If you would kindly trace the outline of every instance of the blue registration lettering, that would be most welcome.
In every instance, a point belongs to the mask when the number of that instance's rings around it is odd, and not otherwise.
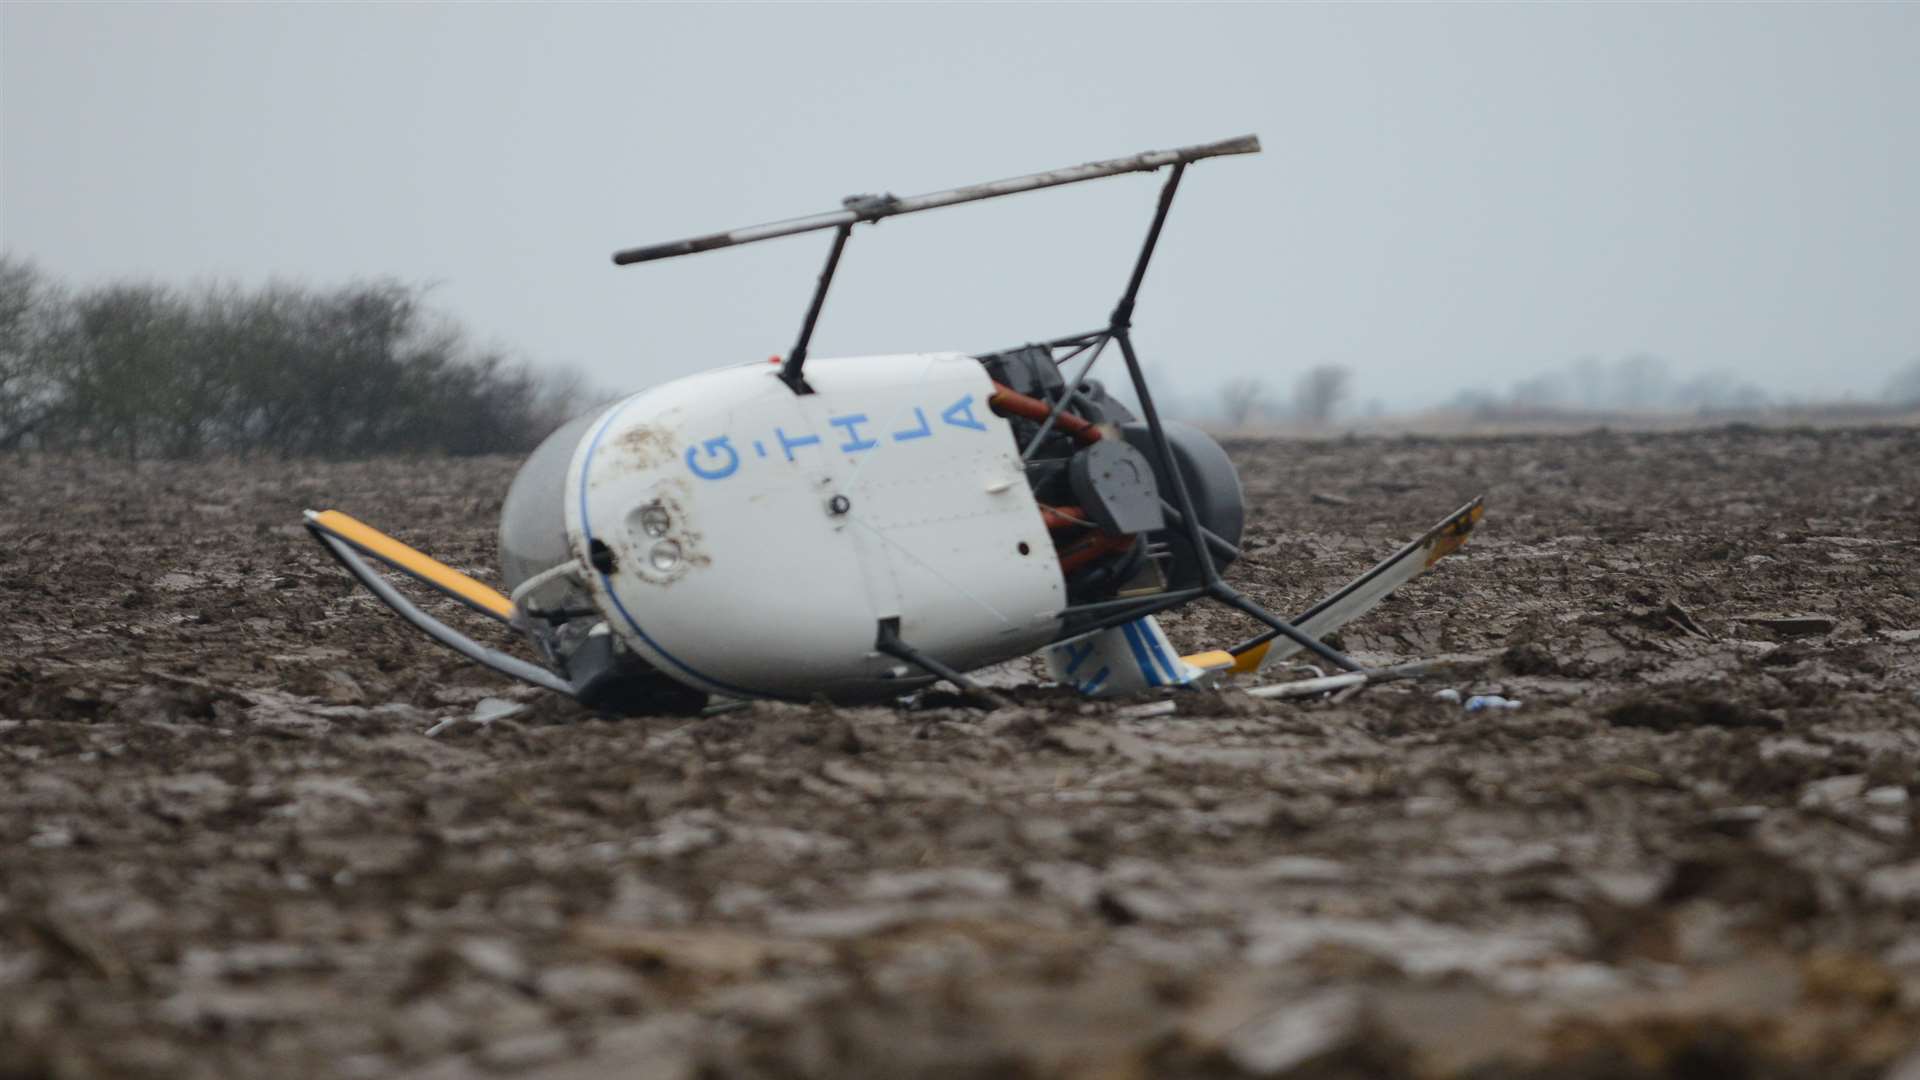
[[[1090,642],[1064,645],[1069,662],[1065,669],[1067,674],[1071,674],[1077,671],[1083,662],[1095,652],[1095,646]]]
[[[807,435],[790,438],[786,436],[783,429],[776,427],[776,436],[788,461],[795,461],[794,450],[800,447],[820,444],[821,438],[817,435]]]
[[[739,468],[739,456],[730,443],[729,437],[721,436],[704,441],[700,447],[690,447],[685,454],[685,460],[688,467],[696,476],[708,480],[717,480],[731,475]],[[724,458],[723,463],[707,466],[701,464],[696,457],[702,457],[709,462]]]
[[[876,440],[860,438],[856,429],[857,425],[868,423],[868,417],[863,414],[854,414],[846,416],[828,418],[830,425],[844,427],[848,441],[840,445],[839,449],[844,452],[852,452],[869,450],[879,445]]]
[[[919,423],[919,428],[893,433],[892,439],[896,442],[927,437],[931,435],[931,427],[923,409],[916,407],[913,411]]]
[[[970,394],[943,411],[941,415],[944,422],[951,426],[983,431],[987,430],[987,426],[975,418],[973,412],[973,395]]]

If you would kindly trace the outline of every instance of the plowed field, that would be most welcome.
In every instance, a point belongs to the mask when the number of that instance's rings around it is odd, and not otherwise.
[[[0,457],[0,1076],[705,1076],[1920,1077],[1920,431],[1738,431],[1232,444],[1251,503],[1247,556],[1231,577],[1270,608],[1297,611],[1475,494],[1487,493],[1488,517],[1471,545],[1344,633],[1343,646],[1374,662],[1445,657],[1450,673],[1330,701],[1263,701],[1232,691],[1185,696],[1176,715],[1137,719],[1042,688],[997,711],[757,705],[705,718],[606,719],[498,678],[421,639],[353,585],[300,528],[301,508],[338,506],[486,579],[493,574],[495,518],[512,460],[145,464]],[[1194,610],[1167,621],[1182,648],[1224,645],[1247,629],[1228,613]],[[1444,688],[1518,698],[1518,709],[1471,712],[1434,694]]]

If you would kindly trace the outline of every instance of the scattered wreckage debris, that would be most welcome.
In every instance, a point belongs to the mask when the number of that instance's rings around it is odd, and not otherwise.
[[[1749,614],[1734,616],[1732,621],[1745,625],[1765,629],[1784,637],[1806,637],[1825,636],[1831,634],[1838,625],[1838,620],[1832,616],[1816,614]]]

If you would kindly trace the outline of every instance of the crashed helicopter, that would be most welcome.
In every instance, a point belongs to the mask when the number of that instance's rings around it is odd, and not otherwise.
[[[1129,332],[1142,282],[1186,169],[1200,160],[1259,152],[1255,136],[1144,154],[912,197],[854,196],[833,212],[617,252],[616,265],[644,263],[815,231],[833,231],[830,250],[794,344],[783,359],[718,368],[646,389],[565,424],[533,452],[514,478],[500,514],[500,592],[337,510],[307,511],[308,530],[364,587],[422,632],[492,670],[614,713],[688,712],[717,698],[861,701],[896,699],[943,679],[979,695],[969,673],[1040,650],[1054,679],[1089,696],[1112,696],[1249,674],[1305,651],[1347,674],[1288,686],[1350,685],[1379,676],[1321,640],[1464,543],[1482,515],[1477,498],[1326,599],[1289,620],[1268,611],[1222,577],[1239,552],[1246,507],[1233,463],[1210,435],[1160,417]],[[1101,178],[1168,169],[1148,231],[1117,304],[1100,328],[980,355],[953,352],[810,359],[808,345],[853,229],[896,216]],[[422,610],[377,570],[375,561],[439,590],[524,636],[537,663],[485,645]],[[1199,600],[1225,604],[1259,624],[1259,632],[1230,647],[1182,656],[1153,616]],[[1138,415],[1090,375],[1110,349],[1119,355]]]

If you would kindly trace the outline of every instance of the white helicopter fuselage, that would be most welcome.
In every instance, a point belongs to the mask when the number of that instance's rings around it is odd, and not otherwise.
[[[613,633],[653,668],[700,690],[736,697],[885,697],[927,677],[875,647],[884,620],[926,654],[962,672],[1027,654],[1055,639],[1068,598],[1061,568],[1006,420],[987,408],[994,383],[976,359],[958,352],[811,360],[805,374],[812,393],[796,394],[767,362],[719,369],[653,387],[611,405],[585,427],[566,475],[565,529],[574,558],[593,569],[584,583]]]
[[[1353,673],[1362,665],[1320,640],[1464,543],[1482,513],[1477,498],[1289,623],[1238,590],[1222,574],[1239,557],[1247,506],[1234,464],[1214,437],[1159,418],[1130,334],[1139,290],[1184,170],[1195,162],[1259,151],[1251,136],[1038,173],[917,196],[853,195],[832,212],[617,251],[616,265],[640,264],[827,229],[834,239],[788,360],[717,369],[650,388],[562,426],[523,463],[500,507],[500,591],[337,510],[307,511],[307,529],[370,593],[434,640],[493,670],[611,714],[691,713],[711,698],[892,699],[942,678],[982,706],[996,700],[965,673],[1041,650],[1054,680],[1089,696],[1110,696],[1257,671],[1302,649]],[[898,216],[1105,177],[1170,169],[1125,290],[1102,328],[980,355],[925,353],[809,361],[808,342],[853,229]],[[1231,648],[1179,656],[1153,615],[1204,599],[1253,617],[1267,628]],[[488,646],[428,613],[384,580],[376,561],[519,633],[539,663]],[[1089,375],[1109,345],[1117,345],[1140,416]]]

